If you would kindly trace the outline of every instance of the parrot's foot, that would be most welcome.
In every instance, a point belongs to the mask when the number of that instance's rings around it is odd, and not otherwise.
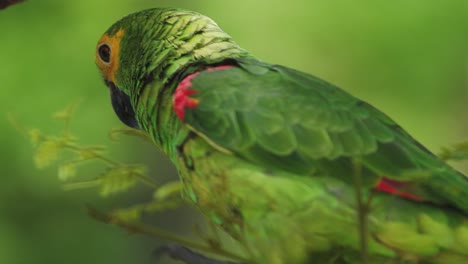
[[[204,256],[191,250],[186,247],[178,245],[167,245],[159,248],[155,251],[155,255],[159,256],[161,254],[166,254],[175,260],[179,260],[186,264],[242,264],[242,263],[227,261],[223,261],[211,259]]]

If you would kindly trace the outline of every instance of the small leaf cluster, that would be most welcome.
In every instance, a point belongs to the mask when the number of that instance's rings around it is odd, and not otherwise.
[[[458,143],[448,147],[442,147],[438,157],[440,157],[444,160],[449,161],[449,160],[454,161],[459,161],[468,160],[468,141],[464,141],[459,143]]]
[[[119,226],[132,233],[141,233],[171,241],[186,247],[231,259],[246,262],[246,259],[224,248],[217,228],[211,225],[213,235],[205,235],[199,228],[195,228],[195,232],[201,238],[202,242],[190,241],[176,235],[141,222],[142,215],[152,213],[165,211],[186,205],[181,198],[182,184],[178,181],[160,184],[151,177],[147,176],[147,167],[141,164],[129,164],[115,161],[107,155],[108,148],[104,145],[82,145],[70,129],[70,123],[78,103],[74,103],[53,114],[54,119],[63,122],[64,126],[61,132],[57,135],[47,135],[37,128],[28,129],[20,125],[14,118],[10,116],[10,122],[23,134],[29,139],[34,147],[34,162],[37,168],[41,169],[57,165],[58,169],[58,179],[63,182],[65,190],[76,190],[86,188],[98,188],[101,196],[106,197],[116,194],[124,194],[129,192],[131,188],[140,184],[149,188],[153,193],[152,199],[148,202],[136,204],[125,208],[112,209],[109,213],[101,212],[92,207],[88,207],[88,214],[98,220]],[[105,166],[103,171],[93,178],[82,180],[79,174],[79,168],[90,162],[100,163]],[[119,135],[134,136],[153,143],[147,134],[139,130],[126,128],[112,130],[109,135],[112,140],[117,140]]]
[[[139,164],[129,164],[117,162],[106,156],[107,147],[103,145],[83,145],[78,142],[77,138],[70,132],[70,122],[77,105],[77,103],[72,103],[64,109],[53,114],[53,118],[64,123],[64,127],[59,135],[47,135],[38,129],[26,129],[16,125],[23,133],[27,135],[35,148],[34,161],[36,167],[40,169],[49,167],[55,164],[58,166],[58,179],[64,183],[64,189],[75,189],[93,187],[97,187],[102,196],[107,196],[128,191],[131,188],[135,186],[140,182],[152,188],[159,186],[155,181],[146,176],[146,166]],[[103,164],[105,168],[104,171],[92,179],[84,180],[77,180],[77,171],[79,167],[89,162],[95,162]]]

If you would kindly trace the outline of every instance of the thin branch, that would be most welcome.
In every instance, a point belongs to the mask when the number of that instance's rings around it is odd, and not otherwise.
[[[208,258],[187,248],[183,246],[177,245],[167,245],[156,250],[155,254],[158,255],[162,253],[168,254],[171,258],[185,262],[187,264],[242,264],[238,262],[226,261],[222,261]]]
[[[353,174],[355,189],[358,211],[358,217],[359,231],[360,241],[361,263],[364,264],[368,264],[368,258],[367,251],[368,247],[367,243],[368,225],[367,217],[368,215],[368,208],[367,203],[364,203],[362,195],[363,195],[362,188],[362,178],[361,180],[362,172],[362,168],[361,163],[357,160],[353,160]]]
[[[248,260],[240,256],[225,250],[221,248],[215,248],[205,245],[197,243],[192,241],[186,240],[174,235],[171,233],[151,226],[140,223],[131,223],[124,221],[120,219],[104,213],[100,212],[92,207],[88,207],[87,210],[88,214],[95,219],[105,223],[113,224],[126,229],[132,233],[138,233],[150,235],[162,239],[174,242],[181,245],[195,249],[199,251],[207,252],[231,259],[238,261],[242,263],[248,263]]]

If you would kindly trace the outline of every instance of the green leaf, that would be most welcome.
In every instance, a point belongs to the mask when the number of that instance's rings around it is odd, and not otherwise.
[[[143,208],[140,206],[136,206],[134,207],[128,208],[115,210],[112,214],[112,216],[117,218],[123,221],[128,222],[133,222],[138,221],[141,217],[142,212],[143,214]]]
[[[468,160],[468,141],[464,141],[453,145],[448,147],[443,147],[440,152],[438,156],[447,161],[448,160],[460,161],[464,160]]]
[[[183,184],[179,181],[174,181],[169,183],[165,184],[157,189],[156,190],[153,195],[154,199],[160,201],[165,200],[171,197],[178,196],[180,196],[181,190],[182,192]]]
[[[105,196],[117,193],[126,191],[137,183],[139,174],[140,175],[145,172],[145,168],[143,166],[135,165],[121,165],[111,168],[104,174],[99,178],[101,185],[100,195]]]
[[[80,101],[76,101],[72,103],[71,103],[68,105],[62,110],[53,113],[53,118],[60,120],[69,121],[71,118],[79,102]]]
[[[44,168],[48,166],[58,159],[58,154],[63,147],[62,143],[54,139],[48,139],[40,144],[37,149],[34,157],[34,161],[37,167],[40,168]]]
[[[153,143],[152,139],[150,137],[147,133],[142,130],[140,130],[129,128],[121,128],[117,129],[112,129],[110,133],[109,134],[109,138],[114,141],[118,141],[119,140],[118,137],[120,135],[132,136],[137,137],[151,143]]]
[[[28,131],[28,135],[33,145],[37,145],[43,141],[44,141],[45,138],[41,131],[38,129],[31,129]]]
[[[97,146],[93,146],[81,148],[78,152],[80,159],[86,160],[95,158],[101,155],[105,152],[107,148],[104,146],[99,145]]]
[[[66,181],[75,176],[76,176],[76,163],[74,162],[67,162],[69,163],[65,163],[60,166],[59,165],[58,174],[59,180],[64,181]]]

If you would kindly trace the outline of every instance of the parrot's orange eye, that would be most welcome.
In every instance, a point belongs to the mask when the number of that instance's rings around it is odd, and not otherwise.
[[[110,63],[111,54],[111,50],[108,44],[104,43],[98,47],[98,53],[101,60],[105,63]]]

